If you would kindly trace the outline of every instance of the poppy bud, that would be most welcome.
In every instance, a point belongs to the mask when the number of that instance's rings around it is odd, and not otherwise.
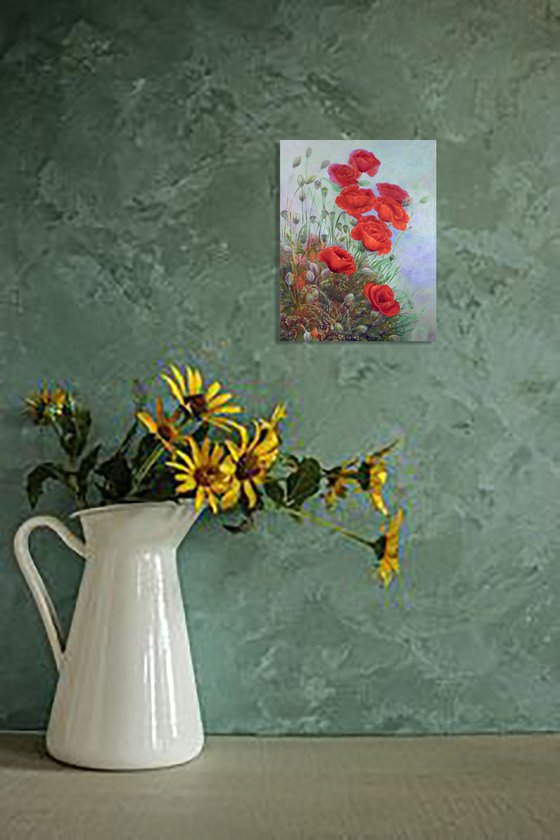
[[[316,288],[312,288],[307,292],[306,299],[307,303],[311,304],[315,302],[320,294]]]
[[[323,169],[330,165],[330,160],[323,160],[320,166],[320,169]]]
[[[321,183],[320,180],[315,180],[314,185],[316,189],[319,189],[321,187]]]
[[[354,293],[350,293],[345,296],[343,303],[348,307],[353,303],[354,299]]]
[[[306,273],[306,279],[308,283],[315,283],[316,281],[316,276],[314,272],[310,270],[309,269]]]
[[[298,174],[297,182],[300,187],[304,185],[305,181],[304,177],[300,174],[299,176]]]
[[[293,274],[292,272],[288,272],[285,277],[285,283],[290,287],[293,283],[294,279]]]
[[[303,203],[305,200],[305,193],[302,191],[299,195],[299,200]]]
[[[360,272],[365,275],[374,275],[375,272],[372,269],[365,267],[361,269]]]
[[[324,234],[321,234],[321,238],[322,242],[326,243],[328,239],[328,237],[326,233],[322,233]]]
[[[330,269],[326,268],[322,270],[321,275],[324,278],[328,276],[331,272],[330,273]]]
[[[295,225],[299,224],[300,219],[298,215],[294,215],[293,218],[293,222]]]
[[[343,332],[343,328],[341,324],[340,323],[336,323],[334,328],[336,332],[341,333]]]
[[[312,337],[310,333],[306,330],[304,330],[303,336],[303,340],[306,342],[310,342],[312,341]]]
[[[309,267],[312,272],[317,276],[318,275],[320,270],[318,264],[314,262],[311,262]]]
[[[306,152],[306,157],[308,158],[310,157],[312,153],[312,149],[311,147],[307,147]]]
[[[364,325],[358,325],[360,326],[356,327],[355,332],[358,334],[365,334],[367,331],[367,327]]]
[[[301,164],[302,160],[301,156],[296,156],[293,161],[293,165],[292,163],[293,168],[296,168]]]

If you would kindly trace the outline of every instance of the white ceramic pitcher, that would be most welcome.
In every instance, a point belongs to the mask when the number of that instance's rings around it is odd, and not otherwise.
[[[97,769],[126,770],[163,767],[187,762],[201,751],[204,739],[176,559],[176,549],[197,518],[193,504],[169,502],[123,504],[80,511],[74,514],[81,521],[85,544],[54,516],[35,516],[21,525],[14,540],[16,557],[39,609],[60,674],[47,733],[47,749],[53,757],[70,764]],[[66,544],[86,560],[68,640],[64,646],[57,613],[28,549],[30,532],[39,527],[52,528]]]

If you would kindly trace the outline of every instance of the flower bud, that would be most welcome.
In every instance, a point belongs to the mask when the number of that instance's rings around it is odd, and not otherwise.
[[[292,272],[288,272],[285,277],[285,283],[290,287],[293,283],[294,279],[293,274]]]
[[[295,225],[299,224],[300,219],[298,215],[297,214],[293,216],[293,222]]]
[[[321,186],[321,182],[320,180],[316,180],[315,179],[314,184],[315,189],[319,189]]]
[[[319,291],[315,288],[311,288],[307,293],[306,298],[306,302],[310,304],[314,303],[317,299],[319,295]]]
[[[301,163],[302,161],[302,157],[300,156],[296,156],[293,161],[293,165],[292,163],[293,168],[297,168]]]
[[[304,185],[305,181],[305,180],[302,174],[298,175],[297,182],[300,187]]]
[[[307,271],[306,272],[306,279],[307,283],[315,283],[316,281],[316,276],[314,272],[310,270],[309,270]]]
[[[345,306],[349,307],[353,302],[354,300],[354,293],[350,293],[345,296],[345,297],[343,302]]]
[[[356,327],[355,332],[358,334],[365,334],[367,331],[367,326],[363,325],[358,325],[360,326]]]
[[[306,330],[304,330],[303,336],[303,340],[306,342],[311,342],[312,340],[312,338],[311,333]]]
[[[323,169],[329,166],[330,162],[328,159],[324,159],[326,160],[323,160],[320,166],[320,169]]]
[[[317,263],[313,262],[311,262],[309,267],[312,272],[317,276],[319,275],[320,269]]]
[[[343,332],[343,329],[342,324],[338,323],[336,323],[334,328],[336,332],[341,333]]]
[[[298,195],[299,199],[303,204],[305,200],[305,193],[303,191]]]
[[[308,158],[310,157],[312,153],[312,149],[311,147],[307,147],[306,152],[306,157]]]
[[[321,234],[321,239],[323,243],[326,243],[328,239],[328,237],[326,233],[322,233],[324,234]]]
[[[367,267],[363,267],[365,268],[360,269],[360,272],[365,275],[369,276],[374,275],[374,271],[371,269]]]
[[[321,275],[324,279],[325,278],[331,273],[329,268],[326,268],[321,271]]]

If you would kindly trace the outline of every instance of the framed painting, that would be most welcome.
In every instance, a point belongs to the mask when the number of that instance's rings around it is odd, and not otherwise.
[[[280,143],[280,341],[322,342],[391,341],[410,342],[433,341],[436,337],[436,142],[431,140],[357,141],[287,140]]]

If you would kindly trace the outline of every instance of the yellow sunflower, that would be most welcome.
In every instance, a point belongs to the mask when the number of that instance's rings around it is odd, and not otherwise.
[[[387,480],[388,474],[385,462],[381,459],[375,456],[369,456],[364,460],[369,467],[369,487],[367,491],[370,497],[373,506],[385,516],[388,516],[388,510],[382,494],[382,489]]]
[[[258,504],[258,487],[265,482],[268,472],[279,455],[279,442],[275,427],[272,426],[270,421],[254,421],[255,431],[252,440],[244,427],[239,427],[240,440],[239,445],[230,440],[225,443],[229,454],[225,457],[222,467],[224,471],[229,477],[231,482],[222,500],[222,507],[226,510],[235,506],[243,492],[250,510]]]
[[[384,555],[380,562],[377,572],[379,578],[385,587],[388,587],[394,576],[398,574],[400,570],[399,561],[399,543],[400,529],[404,516],[402,509],[399,509],[395,515],[390,520],[387,528]]]
[[[328,487],[323,496],[326,506],[331,509],[335,507],[339,498],[344,498],[351,483],[357,481],[355,473],[348,468],[355,466],[356,461],[352,460],[343,463],[340,468],[330,471],[327,476]]]
[[[40,425],[45,425],[63,414],[65,406],[70,403],[71,399],[70,394],[62,388],[58,387],[50,389],[46,386],[42,386],[38,391],[26,398],[26,411],[30,416],[35,424]]]
[[[221,384],[215,380],[205,391],[203,377],[198,370],[186,367],[186,377],[177,366],[171,365],[169,374],[163,373],[162,377],[169,387],[172,394],[189,418],[196,419],[223,429],[237,428],[238,424],[224,415],[238,414],[242,409],[238,406],[229,404],[233,395],[221,392]]]
[[[152,434],[158,439],[169,452],[174,453],[177,444],[182,440],[181,434],[176,424],[181,412],[177,411],[170,416],[166,415],[163,408],[162,399],[156,398],[156,414],[155,418],[147,412],[143,411],[137,413],[137,418],[148,430]]]
[[[214,444],[212,449],[210,440],[207,436],[200,447],[192,437],[186,438],[190,448],[190,454],[178,449],[175,453],[175,459],[166,463],[170,468],[176,471],[175,478],[177,482],[177,493],[184,494],[195,491],[195,510],[199,511],[206,503],[215,515],[219,510],[218,497],[222,496],[228,488],[230,480],[222,469],[224,450],[220,444]]]

